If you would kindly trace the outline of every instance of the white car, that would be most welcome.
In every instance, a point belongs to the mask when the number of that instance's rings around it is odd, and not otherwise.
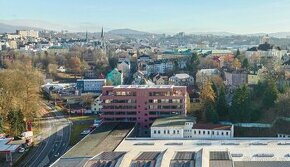
[[[17,151],[20,153],[23,153],[25,150],[25,148],[19,147],[21,148]]]
[[[88,129],[84,130],[82,133],[81,131],[81,135],[86,135],[90,133],[90,131],[91,130]]]

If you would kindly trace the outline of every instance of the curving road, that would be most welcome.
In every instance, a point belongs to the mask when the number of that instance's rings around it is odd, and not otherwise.
[[[48,117],[43,120],[44,130],[40,140],[42,140],[38,146],[38,147],[33,150],[27,157],[23,162],[22,162],[17,166],[42,167],[48,166],[58,159],[58,158],[66,152],[68,148],[70,138],[70,134],[71,124],[61,113],[55,110],[53,111],[55,116],[51,117]]]

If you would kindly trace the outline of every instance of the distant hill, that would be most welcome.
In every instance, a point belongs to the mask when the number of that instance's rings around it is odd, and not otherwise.
[[[199,35],[210,35],[223,36],[227,36],[238,35],[233,33],[227,32],[194,32],[190,34]]]
[[[23,26],[17,26],[11,25],[0,23],[0,33],[15,33],[17,29],[18,30],[27,30],[31,29],[36,30],[42,30],[44,29],[36,28],[29,27]]]
[[[151,33],[139,31],[130,29],[116,29],[114,30],[113,30],[106,32],[110,34],[125,35],[140,35],[149,34]]]

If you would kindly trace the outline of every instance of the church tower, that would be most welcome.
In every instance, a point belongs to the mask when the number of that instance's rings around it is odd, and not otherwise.
[[[85,34],[86,38],[86,42],[88,45],[88,33],[86,29],[86,36]]]
[[[102,26],[101,35],[101,47],[104,48],[105,48],[105,40],[103,27]]]
[[[266,35],[264,35],[261,40],[261,44],[265,44],[265,43],[269,44],[270,42],[270,38],[268,34]]]

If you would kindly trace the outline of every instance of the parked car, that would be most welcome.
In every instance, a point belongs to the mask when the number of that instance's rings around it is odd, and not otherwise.
[[[20,148],[18,151],[19,153],[23,153],[25,150],[25,148],[21,147]]]
[[[87,129],[83,131],[82,130],[81,135],[86,135],[90,133],[92,131],[89,129]]]

